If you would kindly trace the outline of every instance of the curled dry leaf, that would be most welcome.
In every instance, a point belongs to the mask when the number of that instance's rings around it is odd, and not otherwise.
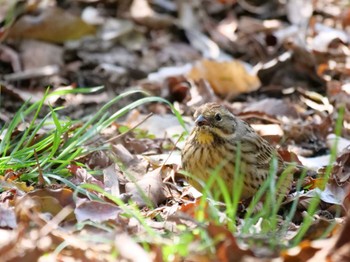
[[[341,155],[337,157],[336,162],[333,167],[332,170],[332,176],[331,176],[339,185],[343,185],[345,182],[349,182],[350,180],[350,147],[348,146],[349,147],[345,148]]]
[[[97,223],[101,223],[110,220],[118,221],[119,220],[119,216],[122,211],[119,207],[112,204],[111,203],[95,201],[84,201],[75,208],[74,212],[78,222],[81,222],[86,220],[90,220]]]
[[[73,212],[75,205],[73,198],[73,192],[69,189],[64,188],[58,189],[50,189],[46,188],[44,189],[40,189],[30,192],[16,202],[16,214],[18,220],[23,220],[32,219],[28,215],[29,211],[35,210],[42,213],[49,213],[53,216],[57,215],[64,207],[71,207]],[[72,211],[65,219],[67,221],[76,220]]]
[[[208,81],[204,79],[200,79],[196,85],[195,85],[190,89],[191,99],[188,103],[187,102],[188,106],[198,106],[205,103],[212,102],[219,102],[220,99],[216,96],[212,88],[208,82]]]
[[[119,183],[124,184],[129,181],[133,182],[138,180],[141,179],[146,172],[149,164],[150,163],[143,158],[135,155],[133,155],[121,144],[117,144],[119,145],[112,145],[112,149],[120,163],[120,167],[117,168],[118,174]],[[124,177],[120,176],[124,174]]]
[[[8,46],[1,44],[0,47],[0,61],[2,62],[6,62],[11,64],[12,70],[13,72],[17,72],[21,71],[22,68],[20,58],[17,52]],[[2,73],[4,73],[3,71]]]
[[[166,197],[163,191],[163,187],[162,174],[165,168],[160,167],[150,172],[145,175],[139,180],[134,183],[126,183],[126,193],[131,195],[131,200],[136,203],[140,207],[144,207],[148,205],[158,206],[161,203],[165,201]]]
[[[254,75],[248,72],[244,64],[236,60],[224,62],[213,61],[209,60],[202,60],[194,66],[189,74],[189,78],[190,78],[196,81],[203,79],[207,80],[210,84],[216,94],[226,97],[233,97],[243,93],[251,92],[256,90],[260,87],[260,82],[258,78]]]
[[[112,162],[111,160],[106,153],[107,152],[101,151],[96,151],[87,156],[86,164],[92,169],[101,169],[106,168],[112,164]]]
[[[278,151],[279,155],[281,156],[284,161],[294,163],[292,162],[299,164],[297,165],[302,165],[302,164],[297,155],[294,153],[287,150],[283,150],[281,149],[279,150]]]
[[[84,183],[94,184],[102,188],[104,187],[103,183],[95,178],[90,174],[87,171],[87,170],[82,167],[72,164],[71,163],[68,167],[68,168],[73,175],[75,176],[72,180],[73,183],[78,185]]]
[[[329,232],[329,235],[325,236],[324,235],[325,232],[331,227],[333,226],[334,220],[330,220],[322,218],[317,218],[308,229],[303,238],[305,240],[310,240],[308,241],[316,240],[322,237],[329,237],[336,229]]]
[[[168,100],[171,102],[177,101],[182,103],[185,99],[187,97],[190,85],[187,81],[184,76],[180,75],[181,76],[176,76],[168,77],[165,82],[166,85],[168,89]]]

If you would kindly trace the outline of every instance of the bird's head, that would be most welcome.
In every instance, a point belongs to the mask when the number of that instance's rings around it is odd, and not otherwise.
[[[195,119],[195,132],[197,133],[198,141],[208,142],[212,142],[214,140],[214,136],[217,136],[223,139],[231,139],[235,132],[237,124],[237,118],[231,113],[223,106],[216,103],[208,103],[199,107],[196,111],[194,115]]]

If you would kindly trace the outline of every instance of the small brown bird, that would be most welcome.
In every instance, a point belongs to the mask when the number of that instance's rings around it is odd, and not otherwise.
[[[215,103],[207,103],[198,108],[194,115],[195,119],[195,126],[187,140],[182,151],[182,164],[184,169],[192,175],[202,181],[207,181],[212,174],[215,168],[222,167],[218,173],[224,181],[229,189],[233,188],[237,148],[239,144],[241,153],[240,164],[240,170],[243,180],[243,186],[241,198],[246,199],[253,196],[267,179],[270,172],[270,167],[273,159],[277,159],[277,174],[280,174],[285,168],[284,162],[275,149],[269,143],[256,133],[250,125],[232,114],[225,107]],[[283,193],[284,197],[289,191],[292,181],[292,176],[288,176],[277,191],[279,195]],[[200,191],[201,185],[195,180],[190,178],[188,182]],[[216,185],[213,189],[219,189]]]

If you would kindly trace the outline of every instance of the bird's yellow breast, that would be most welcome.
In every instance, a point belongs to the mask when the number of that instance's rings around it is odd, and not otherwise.
[[[197,139],[198,143],[203,144],[210,144],[214,141],[214,137],[212,133],[204,131],[200,131],[202,132],[198,132],[197,137]]]

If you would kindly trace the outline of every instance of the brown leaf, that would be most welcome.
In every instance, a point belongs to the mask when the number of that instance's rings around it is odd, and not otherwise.
[[[331,177],[336,180],[337,183],[342,184],[350,181],[350,147],[347,147],[342,153],[341,155],[337,157],[336,162],[333,167]]]
[[[194,218],[197,210],[199,210],[199,206],[203,200],[202,200],[199,198],[194,201],[195,202],[184,203],[184,204],[180,206],[179,211],[184,213]],[[207,218],[209,217],[208,212],[209,211],[207,202],[205,200],[203,208],[202,206],[202,209],[204,209],[204,217]]]
[[[125,177],[119,176],[118,177],[119,181],[123,184],[124,184],[128,181],[134,182],[134,181],[142,178],[146,172],[149,164],[146,160],[141,157],[136,156],[131,154],[122,144],[117,144],[119,145],[112,145],[112,149],[119,161],[121,162],[122,166],[120,169],[120,174],[121,172],[124,176]]]
[[[112,164],[112,162],[106,153],[106,152],[100,150],[92,153],[87,157],[87,163],[88,167],[92,169],[101,169],[106,168]]]
[[[217,245],[216,243],[217,255],[219,261],[227,262],[244,261],[244,257],[253,257],[252,251],[248,250],[244,250],[239,247],[236,240],[233,235],[228,229],[223,226],[213,225],[215,224],[210,223],[207,229],[210,236],[214,239],[218,240]]]
[[[122,211],[119,207],[112,204],[111,203],[95,201],[84,201],[84,202],[80,204],[75,208],[74,212],[76,216],[78,222],[81,222],[86,220],[90,220],[94,222],[99,223],[105,222],[109,220],[119,220],[119,216]]]
[[[144,207],[148,205],[149,200],[153,206],[157,206],[161,203],[165,201],[166,197],[163,191],[163,183],[161,174],[163,169],[162,168],[158,168],[149,173],[145,175],[139,180],[134,183],[126,183],[126,193],[131,194],[131,200],[135,202],[139,207]]]
[[[294,162],[298,164],[298,165],[302,165],[302,164],[297,155],[294,153],[287,150],[283,150],[282,149],[278,150],[278,152],[284,161],[289,162]]]
[[[187,81],[184,76],[180,75],[181,76],[176,76],[168,77],[165,82],[165,84],[168,88],[169,95],[168,96],[168,100],[171,102],[177,101],[180,102],[184,101],[185,99],[188,95],[190,85]]]
[[[57,199],[60,205],[64,207],[69,205],[73,207],[75,206],[75,204],[73,198],[73,194],[72,190],[65,188],[54,189],[44,188],[45,189],[40,189],[30,192],[25,196],[28,197],[38,197],[40,198],[49,196],[50,197]]]
[[[306,240],[302,242],[298,245],[298,246],[294,248],[284,252],[283,251],[281,255],[284,260],[284,262],[302,262],[307,261],[315,255],[321,248],[319,247],[313,247],[311,242],[307,240]]]
[[[17,219],[22,220],[31,219],[30,214],[28,217],[28,211],[34,210],[37,212],[45,213],[49,213],[53,216],[57,215],[64,207],[71,207],[72,211],[75,206],[75,202],[73,200],[73,192],[69,189],[64,188],[58,189],[50,189],[46,188],[32,191],[27,194],[22,198],[16,201],[16,209]],[[74,212],[70,212],[68,216],[64,219],[67,221],[75,220]]]
[[[103,183],[95,178],[90,174],[87,171],[87,170],[82,167],[78,166],[74,164],[71,164],[67,167],[74,176],[71,180],[73,183],[78,185],[84,183],[94,184],[102,188],[104,187]]]
[[[303,238],[305,240],[311,241],[314,240],[318,239],[322,236],[325,237],[329,237],[329,235],[325,236],[324,235],[325,231],[335,222],[331,220],[322,219],[324,218],[320,218],[316,220],[312,223],[312,224],[308,229]],[[328,233],[331,235],[332,233],[333,232]]]
[[[336,242],[333,247],[329,252],[330,257],[336,257],[340,258],[343,255],[343,260],[339,259],[333,260],[331,261],[349,261],[345,259],[344,258],[349,256],[350,236],[349,231],[350,233],[350,216],[348,215],[347,217],[344,225]],[[337,253],[341,251],[341,254]]]
[[[260,85],[260,82],[258,78],[252,74],[249,73],[241,62],[235,60],[228,62],[220,62],[208,60],[203,60],[194,66],[189,74],[189,78],[193,79],[195,81],[199,81],[200,79],[204,79],[208,81],[216,94],[226,97],[233,97],[238,95],[242,93],[245,93],[257,90]]]
[[[87,24],[80,18],[64,10],[57,7],[51,7],[43,10],[42,13],[37,16],[33,16],[28,14],[21,16],[18,21],[16,21],[9,32],[8,37],[11,38],[29,38],[52,42],[59,43],[69,40],[78,39],[83,36],[95,33],[95,28],[92,26]]]

